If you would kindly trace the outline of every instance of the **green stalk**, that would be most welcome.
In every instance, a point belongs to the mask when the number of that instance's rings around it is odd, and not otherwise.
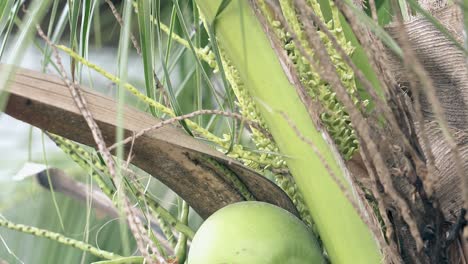
[[[371,232],[361,219],[330,174],[330,170],[337,176],[344,180],[343,173],[334,157],[331,148],[314,125],[294,88],[287,78],[278,59],[261,27],[249,5],[239,5],[239,1],[232,1],[228,7],[216,18],[216,32],[219,43],[234,66],[238,68],[246,88],[259,108],[260,112],[286,160],[299,188],[304,195],[306,204],[311,213],[325,247],[333,263],[381,263],[382,257]],[[212,22],[222,1],[218,0],[196,0],[201,12],[206,18],[208,22]],[[302,140],[285,118],[283,114],[289,118],[297,127],[301,134],[313,142],[327,163],[323,164],[308,144]],[[239,19],[242,12],[243,22]],[[243,36],[247,40],[242,44]],[[246,28],[241,28],[242,23]]]
[[[185,262],[187,255],[187,236],[184,234],[180,232],[179,234],[179,238],[176,246],[174,250],[175,251],[175,255],[178,262],[179,263],[185,263]],[[181,201],[178,207],[182,209],[181,210],[179,214],[179,219],[182,223],[187,224],[188,224],[189,209],[189,204],[185,201]]]
[[[121,258],[123,257],[114,253],[102,250],[84,242],[67,237],[66,237],[59,233],[51,232],[51,231],[21,224],[17,224],[7,220],[0,218],[0,227],[4,227],[13,230],[18,231],[23,233],[45,238],[52,240],[64,245],[76,248],[84,252],[88,252],[100,258],[111,260]]]
[[[125,94],[124,89],[122,89],[123,84],[126,83],[128,75],[128,61],[130,37],[130,31],[132,16],[132,8],[131,1],[128,0],[123,3],[123,24],[121,28],[118,52],[118,76],[123,82],[119,85],[117,107],[117,111],[116,142],[123,140],[124,134],[123,108],[125,104]],[[130,255],[130,251],[129,238],[127,230],[127,222],[125,221],[126,217],[123,206],[126,199],[122,182],[124,180],[122,176],[121,167],[117,166],[117,177],[113,180],[116,186],[117,200],[117,208],[120,214],[119,218],[121,239],[125,255]],[[117,146],[116,155],[119,161],[124,160],[124,153],[123,146]]]

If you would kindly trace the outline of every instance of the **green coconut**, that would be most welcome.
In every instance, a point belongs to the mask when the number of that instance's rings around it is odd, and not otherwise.
[[[197,231],[192,242],[188,258],[188,264],[302,264],[307,263],[314,264],[325,263],[316,239],[309,229],[295,216],[282,208],[263,202],[250,201],[231,204],[221,209],[208,218]]]

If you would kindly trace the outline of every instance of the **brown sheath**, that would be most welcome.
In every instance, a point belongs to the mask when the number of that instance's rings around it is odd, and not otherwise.
[[[222,207],[232,203],[244,200],[237,190],[226,179],[222,170],[206,162],[206,158],[211,158],[235,173],[246,186],[257,200],[271,203],[280,206],[297,215],[297,211],[288,196],[272,182],[252,170],[229,158],[205,144],[191,137],[175,126],[166,126],[157,130],[147,133],[135,141],[132,152],[133,156],[132,163],[150,174],[165,184],[183,198],[201,217],[206,218]],[[90,146],[96,146],[89,128],[74,102],[67,87],[61,79],[34,71],[17,68],[10,79],[8,89],[10,95],[5,112],[9,115],[42,129]],[[100,94],[86,89],[82,89],[90,110],[100,129],[108,146],[115,144],[116,124],[116,101]],[[127,107],[124,112],[124,127],[126,137],[131,135],[160,122],[160,120],[140,111]],[[129,144],[125,149],[129,151]]]

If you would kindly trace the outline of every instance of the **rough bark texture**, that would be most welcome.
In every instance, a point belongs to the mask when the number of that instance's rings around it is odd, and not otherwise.
[[[445,112],[445,119],[455,135],[461,151],[462,157],[466,157],[467,142],[465,133],[468,132],[468,69],[466,65],[466,57],[457,47],[433,26],[430,22],[423,18],[417,18],[405,24],[410,38],[410,42],[419,59],[433,81],[437,96]],[[456,176],[453,159],[448,146],[439,128],[433,121],[435,120],[433,108],[421,90],[420,102],[425,123],[425,129],[428,134],[436,161],[438,172],[433,179],[435,186],[435,195],[447,220],[454,220],[454,216],[462,207],[460,180]],[[458,8],[453,6],[436,11],[434,15],[446,26],[456,39],[461,40],[462,35],[462,18]],[[394,75],[401,86],[405,89],[409,84],[409,77],[406,75],[407,71],[395,56],[390,56],[390,64]],[[389,27],[388,32],[398,40],[395,28]]]
[[[468,110],[467,106],[468,98],[468,70],[466,66],[466,58],[464,53],[457,48],[455,44],[448,39],[436,28],[430,22],[423,18],[415,18],[414,20],[407,22],[405,27],[411,39],[409,39],[414,51],[433,81],[436,88],[436,93],[446,113],[445,117],[451,127],[463,130],[468,130]],[[459,9],[453,6],[434,12],[433,15],[441,21],[458,41],[462,42],[462,16]],[[396,57],[391,57],[392,71],[400,85],[405,86],[409,86],[409,79],[404,68]],[[425,96],[420,97],[424,117],[428,120],[434,120],[434,114],[433,109]],[[397,27],[389,27],[388,32],[398,41]]]
[[[415,122],[419,144],[423,145],[421,138],[421,132],[423,128],[427,136],[435,159],[436,172],[432,175],[426,175],[419,187],[433,185],[434,189],[433,195],[425,198],[420,196],[421,192],[415,184],[411,184],[410,178],[396,180],[400,185],[398,190],[405,190],[401,194],[412,206],[414,215],[420,225],[419,229],[425,244],[425,254],[421,255],[416,250],[414,240],[406,230],[407,226],[405,222],[394,221],[396,237],[400,246],[400,251],[406,263],[466,263],[458,240],[453,241],[447,240],[447,234],[457,219],[463,206],[463,182],[456,172],[454,156],[444,136],[435,120],[434,108],[425,95],[424,86],[416,81],[417,87],[420,91],[420,98],[411,98],[412,103],[419,99],[424,120],[423,127]],[[412,49],[432,80],[437,97],[441,104],[451,133],[454,137],[460,153],[464,170],[468,171],[468,103],[468,71],[465,54],[430,22],[423,17],[416,17],[404,24],[409,37],[408,41],[399,39],[398,27],[392,25],[386,29],[398,42],[409,41]],[[427,6],[422,5],[434,15],[460,43],[463,30],[461,11],[455,6],[438,8],[446,4],[432,1],[426,1]],[[389,65],[392,73],[401,87],[406,90],[411,91],[408,87],[414,77],[398,58],[389,53]],[[429,249],[441,251],[437,258]],[[412,119],[416,120],[416,112],[413,108]],[[412,192],[416,199],[409,199]],[[427,151],[424,156],[429,157]],[[393,213],[398,216],[398,211]]]
[[[418,2],[423,9],[430,11],[435,11],[445,7],[446,6],[448,1],[446,0],[419,0]]]

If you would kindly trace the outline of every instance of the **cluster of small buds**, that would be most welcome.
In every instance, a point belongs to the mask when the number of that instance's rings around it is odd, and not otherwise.
[[[282,169],[286,168],[286,161],[279,156],[274,153],[279,153],[279,149],[274,142],[270,139],[264,136],[265,135],[254,128],[252,128],[252,136],[253,140],[255,143],[258,150],[262,151],[264,156],[269,159],[270,165],[270,166],[263,168],[265,169],[270,167],[276,169]]]
[[[321,114],[321,118],[327,130],[345,159],[351,158],[358,148],[358,142],[348,114],[346,112],[343,105],[338,100],[336,95],[332,90],[329,84],[322,80],[317,72],[310,64],[307,58],[303,57],[301,52],[279,21],[272,21],[271,23],[277,35],[283,43],[284,48],[298,74],[300,80],[313,100],[317,100],[323,105],[325,112]],[[327,50],[341,80],[354,103],[360,109],[364,109],[369,102],[359,99],[352,69],[346,64],[338,53],[333,47],[333,45],[324,32],[319,31],[319,35]],[[326,25],[331,33],[335,36],[347,54],[349,55],[354,51],[354,47],[345,38],[341,27],[331,19]],[[297,31],[298,27],[300,32],[294,32],[301,42],[307,43],[299,37],[303,35],[303,29],[296,15],[289,9],[288,13],[289,17],[288,21],[293,24],[290,26]],[[313,55],[313,51],[306,45],[302,45],[307,52]],[[313,8],[317,8],[314,1],[310,1]]]
[[[275,180],[278,186],[287,193],[288,196],[290,197],[299,213],[299,214],[306,225],[313,229],[314,227],[313,221],[311,216],[309,210],[305,204],[305,202],[301,193],[294,182],[290,177],[280,174],[275,176]]]
[[[240,77],[239,73],[235,67],[231,64],[227,58],[223,57],[223,65],[226,70],[226,75],[238,100],[237,104],[242,115],[250,120],[254,120],[263,128],[267,131],[266,125],[263,119],[259,113],[253,100],[248,91],[244,88],[244,84]],[[256,144],[257,149],[262,153],[259,158],[260,164],[267,164],[263,169],[267,167],[279,168],[285,166],[285,162],[277,155],[272,154],[280,152],[279,151],[276,145],[270,138],[266,137],[263,133],[252,127],[251,126],[253,142]],[[236,151],[237,158],[244,159],[245,157],[239,155],[240,151]],[[244,151],[244,155],[248,156],[252,154]]]
[[[280,156],[275,153],[279,153],[279,149],[273,141],[262,132],[253,127],[251,127],[253,141],[256,145],[256,149],[261,153],[259,157],[257,153],[244,150],[241,145],[235,145],[229,155],[243,162],[247,166],[256,170],[261,173],[268,169],[287,169],[286,161]],[[223,66],[226,71],[226,76],[238,100],[237,104],[242,115],[250,120],[256,121],[263,129],[267,131],[267,127],[254,102],[244,85],[237,70],[224,55],[223,58]],[[278,185],[291,199],[295,205],[301,217],[308,226],[313,227],[311,215],[306,206],[304,200],[293,179],[280,174],[274,174],[275,181]],[[230,140],[230,135],[224,135],[223,139]]]
[[[216,56],[215,55],[212,51],[209,46],[206,46],[202,49],[198,50],[198,55],[212,68],[214,72],[217,72],[219,70],[218,67],[216,60]]]
[[[254,152],[247,150],[241,145],[235,144],[232,149],[228,154],[229,157],[236,159],[244,163],[244,165],[256,170],[263,170],[269,167],[277,168],[277,167],[282,165],[284,163],[276,161],[277,157],[266,153],[262,153]],[[230,141],[230,134],[223,134],[223,140]]]

